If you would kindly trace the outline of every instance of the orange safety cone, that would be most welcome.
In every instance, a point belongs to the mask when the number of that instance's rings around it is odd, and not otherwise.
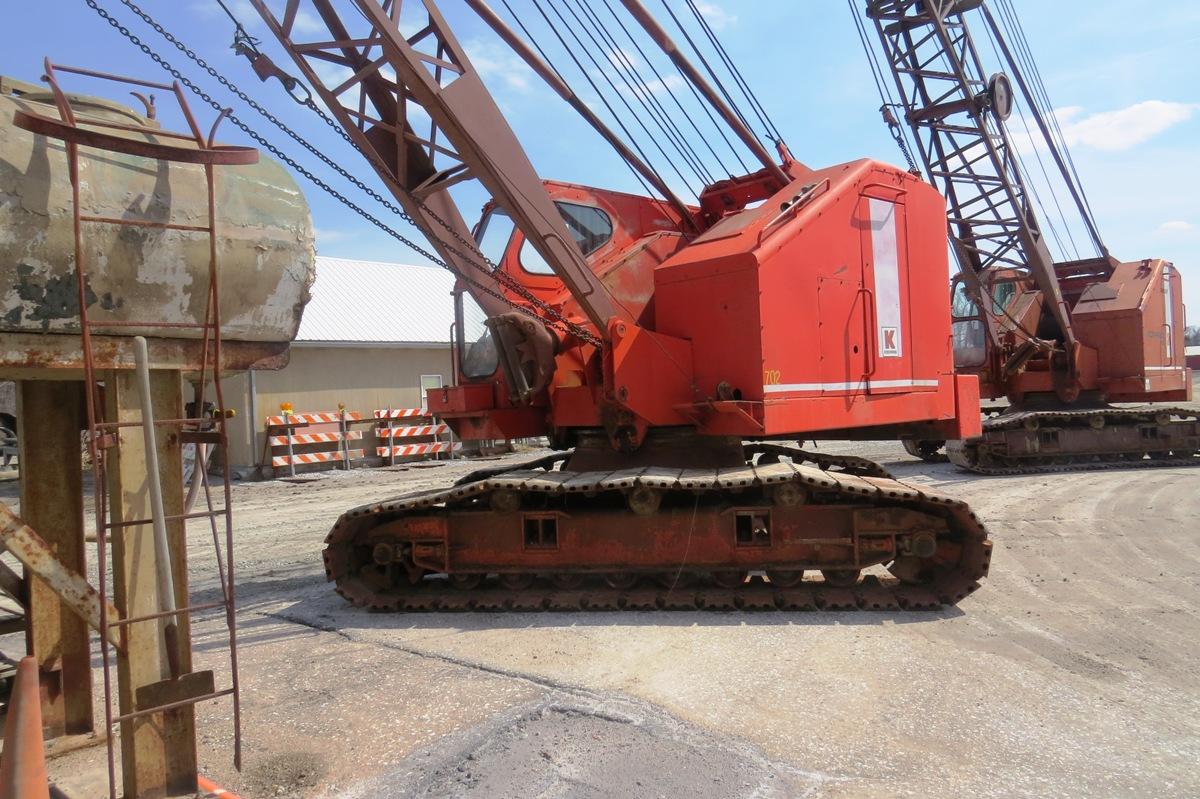
[[[19,663],[10,699],[4,733],[4,747],[0,765],[0,799],[50,799],[43,744],[38,665],[35,657],[25,657]]]

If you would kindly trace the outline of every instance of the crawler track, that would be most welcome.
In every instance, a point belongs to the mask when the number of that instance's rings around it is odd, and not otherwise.
[[[1200,414],[1188,408],[1112,408],[1077,410],[1012,412],[986,419],[982,437],[947,443],[947,455],[955,466],[976,473],[991,475],[1011,475],[1075,471],[1200,465]]]
[[[747,449],[760,463],[721,469],[636,468],[616,471],[578,472],[553,468],[569,456],[561,453],[510,469],[481,471],[448,488],[419,492],[347,511],[330,532],[324,555],[327,575],[342,596],[357,606],[384,611],[780,610],[929,610],[956,603],[975,590],[988,570],[991,548],[984,527],[965,504],[923,486],[860,473],[881,468],[857,459],[826,470],[803,464],[803,451],[761,445]],[[556,519],[554,547],[529,548],[530,532],[543,519]],[[905,580],[871,574],[857,581],[859,570],[881,564]],[[648,493],[662,505],[634,510]],[[759,525],[750,537],[738,519]],[[805,569],[826,579],[799,578]],[[765,462],[782,456],[796,461]]]

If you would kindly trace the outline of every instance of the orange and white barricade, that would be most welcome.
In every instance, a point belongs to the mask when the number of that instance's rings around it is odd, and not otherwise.
[[[444,453],[452,454],[461,449],[461,443],[453,441],[449,426],[437,420],[426,408],[375,410],[374,416],[377,423],[376,435],[380,443],[377,449],[377,455],[386,459],[389,465],[395,463],[397,458],[437,455]]]
[[[350,469],[353,461],[365,458],[364,448],[350,449],[350,442],[363,440],[364,431],[351,429],[351,424],[372,421],[359,413],[340,410],[333,412],[307,413],[293,413],[285,411],[282,415],[266,417],[267,442],[271,453],[271,464],[275,474],[279,474],[280,469],[286,468],[291,476],[296,475],[296,466],[339,462],[342,469]]]

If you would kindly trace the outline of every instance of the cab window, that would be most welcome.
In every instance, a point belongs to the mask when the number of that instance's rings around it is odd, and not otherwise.
[[[963,280],[959,279],[954,282],[952,305],[952,316],[956,319],[967,319],[979,317],[979,307],[975,300],[968,291]]]
[[[953,284],[952,307],[952,337],[955,367],[959,369],[967,369],[981,367],[986,361],[986,329],[980,313],[978,304],[967,290],[965,283],[961,278],[957,278]]]
[[[493,209],[486,214],[481,221],[476,235],[476,239],[479,250],[492,264],[499,265],[514,231],[514,223],[507,213],[500,209]]]
[[[992,299],[994,309],[998,312],[1002,311],[1006,309],[1016,293],[1016,286],[1014,282],[1010,280],[1000,281],[992,285]]]
[[[569,231],[583,255],[587,256],[599,249],[611,239],[613,230],[611,219],[605,212],[598,208],[568,202],[556,201],[556,205]],[[527,240],[522,243],[519,256],[520,263],[525,272],[537,275],[553,275],[553,270],[536,249]]]

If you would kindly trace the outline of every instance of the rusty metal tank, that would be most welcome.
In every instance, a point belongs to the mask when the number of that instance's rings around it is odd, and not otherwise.
[[[52,95],[40,86],[0,77],[0,332],[67,333],[78,332],[78,304],[73,261],[73,210],[64,143],[13,126],[14,111],[21,108],[58,119]],[[286,342],[294,339],[314,276],[314,232],[308,205],[288,171],[264,155],[256,165],[216,167],[217,245],[223,338],[251,342]],[[84,236],[89,314],[101,334],[199,338],[200,330],[169,326],[203,322],[208,281],[209,241],[205,232],[86,223]],[[81,148],[81,212],[95,216],[144,219],[186,225],[207,225],[207,189],[202,166]],[[158,123],[125,105],[101,98],[70,94],[72,108],[78,118],[100,118],[146,129],[122,134],[154,141]],[[103,328],[106,321],[169,323],[161,326]]]

